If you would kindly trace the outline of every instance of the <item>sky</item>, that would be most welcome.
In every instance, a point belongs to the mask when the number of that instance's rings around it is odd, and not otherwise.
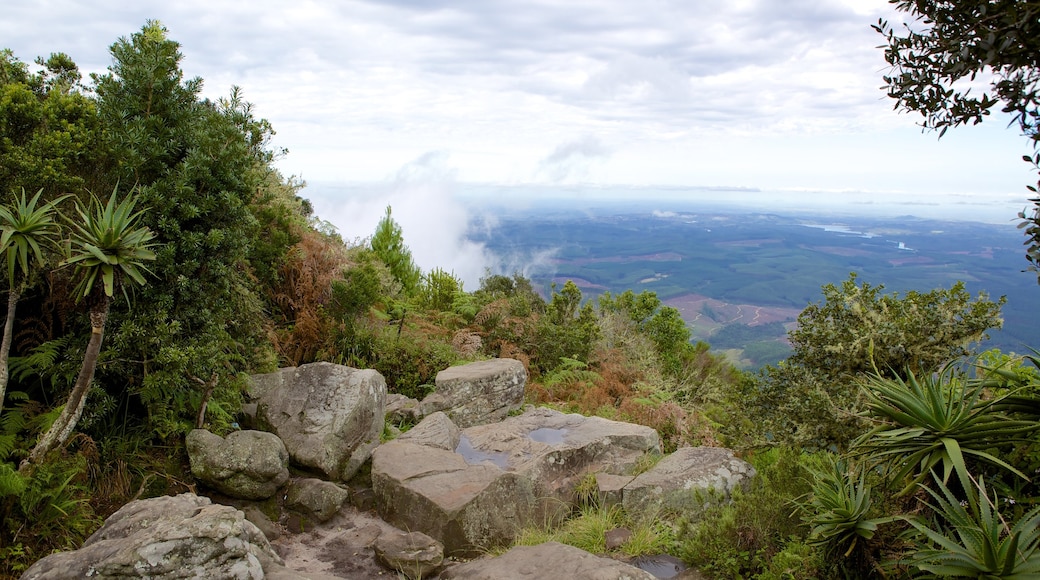
[[[896,113],[880,86],[886,70],[880,36],[869,27],[881,17],[899,24],[905,19],[884,0],[334,0],[165,0],[25,0],[7,3],[0,18],[0,43],[25,61],[54,52],[69,53],[84,72],[101,72],[111,63],[108,48],[117,38],[137,32],[147,19],[158,19],[181,45],[185,75],[204,78],[204,96],[218,99],[236,85],[277,131],[274,144],[289,151],[277,164],[283,172],[306,180],[316,208],[349,237],[369,235],[387,203],[393,203],[406,236],[434,220],[454,243],[441,243],[434,231],[414,232],[410,244],[425,262],[468,252],[464,232],[473,215],[457,193],[469,184],[507,184],[509,195],[542,186],[585,184],[602,186],[724,186],[779,191],[794,199],[809,191],[850,198],[964,196],[1021,206],[1035,177],[1020,157],[1031,152],[1027,141],[1001,117],[938,135],[922,132],[914,115]]]

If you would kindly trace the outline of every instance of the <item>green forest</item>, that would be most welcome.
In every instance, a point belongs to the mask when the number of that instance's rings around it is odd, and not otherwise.
[[[5,319],[0,370],[0,577],[13,577],[50,552],[77,548],[111,513],[130,500],[195,490],[183,437],[198,426],[223,435],[235,429],[248,375],[321,360],[378,370],[391,391],[421,399],[439,370],[493,356],[519,359],[528,370],[527,399],[531,404],[647,425],[658,430],[666,452],[684,446],[729,446],[760,473],[748,490],[703,514],[665,514],[649,524],[648,553],[669,552],[716,578],[942,577],[949,576],[1024,578],[1040,573],[1040,495],[1034,475],[1040,470],[1040,354],[974,350],[989,330],[1001,327],[1003,301],[969,293],[961,283],[896,293],[854,275],[825,284],[789,334],[791,356],[754,374],[739,370],[691,335],[679,312],[651,291],[605,292],[590,300],[573,281],[557,284],[544,298],[524,275],[487,275],[476,289],[467,289],[449,270],[417,268],[390,206],[374,232],[340,232],[313,213],[302,182],[275,170],[274,130],[235,87],[217,101],[201,98],[203,79],[184,77],[180,45],[155,21],[112,44],[109,71],[84,79],[70,56],[58,53],[28,63],[7,49],[0,53],[0,246],[5,262]],[[548,537],[588,548],[574,531],[604,516],[591,504],[557,529],[522,535],[521,541]]]

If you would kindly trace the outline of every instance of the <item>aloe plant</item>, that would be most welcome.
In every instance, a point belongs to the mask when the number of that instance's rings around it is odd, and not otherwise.
[[[7,312],[0,351],[0,409],[2,409],[9,374],[8,367],[8,358],[11,346],[16,306],[35,268],[46,263],[44,248],[54,243],[60,232],[55,217],[55,206],[67,196],[60,197],[37,207],[42,193],[42,188],[28,202],[23,188],[20,197],[16,198],[9,204],[0,205],[0,253],[6,258],[8,285],[8,299]]]
[[[977,483],[967,489],[967,500],[963,501],[939,481],[938,491],[922,486],[935,502],[929,504],[935,515],[932,522],[926,522],[919,518],[903,518],[920,533],[914,540],[913,555],[904,562],[922,572],[941,577],[997,578],[1026,580],[1040,577],[1040,507],[1034,508],[1011,526],[1004,519],[997,508],[997,498],[987,494],[984,480],[980,477]]]
[[[857,477],[843,461],[832,462],[830,469],[814,471],[815,480],[809,501],[800,504],[800,508],[808,515],[804,521],[812,527],[807,544],[822,547],[828,554],[840,554],[846,558],[874,537],[879,525],[897,519],[893,517],[870,518],[871,500],[871,488],[866,481],[866,474],[860,471]]]
[[[1007,396],[984,398],[985,386],[977,382],[966,382],[956,378],[952,367],[947,367],[939,373],[918,378],[910,372],[906,379],[874,376],[867,381],[867,413],[878,423],[875,427],[857,439],[854,444],[855,453],[879,464],[888,465],[892,482],[909,481],[898,495],[910,493],[937,468],[941,467],[941,481],[946,484],[951,473],[956,472],[964,488],[970,486],[966,458],[996,466],[1009,471],[1024,479],[1029,479],[1020,471],[990,452],[995,449],[1023,441],[1040,427],[1038,422],[1011,418],[1002,411],[1000,406]]]
[[[76,204],[79,221],[71,222],[73,229],[67,256],[63,263],[75,267],[79,280],[75,290],[79,298],[89,298],[91,332],[81,369],[62,412],[19,467],[20,473],[29,470],[47,453],[67,440],[79,420],[93,377],[99,355],[110,305],[117,286],[126,294],[124,282],[129,281],[142,285],[146,283],[143,273],[148,271],[143,263],[156,259],[152,250],[154,233],[138,223],[143,212],[134,212],[136,198],[130,195],[121,202],[117,201],[117,194],[114,190],[107,203],[103,204],[93,195],[88,209]]]

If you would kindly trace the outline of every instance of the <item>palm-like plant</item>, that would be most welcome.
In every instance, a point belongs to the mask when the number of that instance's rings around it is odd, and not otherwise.
[[[73,229],[64,264],[75,267],[79,278],[76,293],[79,298],[87,298],[90,305],[91,333],[82,366],[64,409],[20,466],[20,472],[29,469],[51,450],[64,443],[72,433],[80,417],[95,370],[102,343],[109,308],[116,288],[120,287],[126,295],[124,282],[128,280],[141,285],[145,284],[144,272],[149,272],[143,262],[154,260],[153,245],[154,233],[138,223],[143,211],[134,212],[136,197],[130,196],[119,203],[115,190],[105,205],[92,195],[88,209],[76,203],[79,221],[71,222]]]
[[[865,472],[860,472],[858,478],[849,470],[844,462],[834,462],[829,470],[813,470],[815,479],[809,501],[798,505],[807,514],[806,521],[811,527],[808,544],[822,547],[828,554],[847,558],[859,548],[863,551],[864,543],[874,537],[879,524],[894,521],[893,517],[870,518],[871,498],[871,488],[867,485]]]
[[[977,494],[973,485],[967,489],[967,501],[962,501],[941,482],[937,484],[939,491],[925,488],[935,501],[928,505],[945,525],[929,524],[917,518],[905,518],[921,535],[915,539],[913,554],[907,562],[922,572],[941,577],[1028,579],[1040,577],[1040,507],[1035,508],[1020,518],[1013,526],[1009,526],[997,509],[995,499],[990,497],[980,477]]]
[[[3,404],[9,374],[8,359],[11,346],[16,307],[23,291],[30,282],[35,267],[43,266],[46,262],[46,247],[54,244],[60,232],[55,217],[55,206],[67,196],[63,196],[38,206],[42,188],[28,202],[23,188],[20,197],[15,198],[10,204],[0,205],[0,253],[6,258],[8,285],[8,298],[7,313],[0,350],[0,409]]]
[[[900,482],[910,480],[899,496],[911,492],[939,465],[942,469],[942,482],[946,483],[955,470],[964,488],[970,487],[965,457],[1003,468],[1025,479],[1025,475],[990,452],[994,449],[1011,445],[1040,428],[1040,424],[1034,421],[1013,419],[1001,411],[1000,405],[1006,396],[984,399],[985,386],[977,382],[965,382],[954,377],[952,367],[948,367],[939,373],[919,379],[911,372],[906,379],[875,376],[867,381],[868,413],[879,424],[856,440],[854,452],[890,467],[892,481]]]

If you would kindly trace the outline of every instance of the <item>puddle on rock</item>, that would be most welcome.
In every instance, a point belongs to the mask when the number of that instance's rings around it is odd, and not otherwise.
[[[666,554],[637,557],[630,562],[631,565],[647,572],[660,579],[669,579],[677,576],[687,568],[685,564],[682,560]]]
[[[531,440],[542,443],[551,445],[562,444],[565,436],[567,432],[567,428],[540,428],[530,432],[528,436]]]
[[[491,452],[475,449],[469,439],[466,435],[462,435],[455,452],[462,456],[466,463],[473,465],[477,465],[489,461],[502,469],[508,469],[508,454],[503,452]]]

